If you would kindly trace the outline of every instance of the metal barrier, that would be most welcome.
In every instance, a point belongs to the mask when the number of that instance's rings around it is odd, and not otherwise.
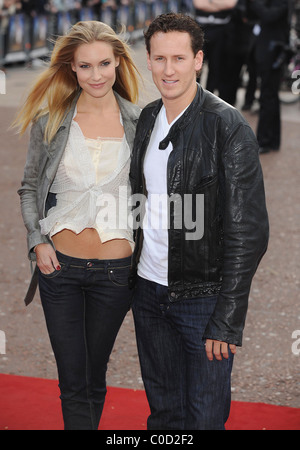
[[[76,10],[53,13],[31,17],[22,13],[15,14],[1,19],[0,28],[0,66],[7,64],[18,62],[27,62],[37,58],[47,57],[51,51],[53,44],[51,43],[57,36],[65,34],[70,27],[79,20],[100,20],[109,25],[118,32],[125,27],[125,36],[128,41],[135,41],[143,36],[143,31],[156,16],[162,13],[170,11],[175,12],[187,12],[192,6],[192,0],[119,0],[117,5],[115,1],[107,3],[102,3],[98,10],[95,8],[84,8]]]

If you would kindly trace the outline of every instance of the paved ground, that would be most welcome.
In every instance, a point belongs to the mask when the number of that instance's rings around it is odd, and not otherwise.
[[[299,194],[298,179],[300,155],[299,151],[300,133],[300,102],[298,105],[283,107],[282,113],[283,139],[281,151],[261,156],[265,179],[266,192],[271,226],[271,233],[269,249],[258,270],[252,286],[243,347],[238,350],[233,371],[233,400],[260,402],[300,407],[300,390],[299,379],[300,345],[292,337],[293,332],[300,329],[299,286]],[[1,158],[0,199],[1,218],[0,223],[0,293],[0,328],[6,335],[6,354],[0,354],[0,372],[21,375],[49,378],[56,378],[56,369],[46,330],[38,295],[31,305],[25,309],[22,300],[30,278],[30,271],[26,256],[25,232],[21,218],[17,192],[23,172],[28,136],[20,139],[7,129],[24,94],[26,88],[40,68],[13,67],[6,71],[6,95],[0,95],[0,128],[1,132],[0,151]],[[139,389],[143,388],[141,380],[131,313],[128,313],[112,353],[108,375],[108,385]],[[135,59],[143,75],[149,81],[149,74],[145,65],[145,56],[143,46],[138,44],[135,48]],[[156,89],[147,82],[141,101],[141,106],[156,97]],[[257,116],[248,113],[246,117],[255,130]],[[292,342],[298,355],[292,352]]]

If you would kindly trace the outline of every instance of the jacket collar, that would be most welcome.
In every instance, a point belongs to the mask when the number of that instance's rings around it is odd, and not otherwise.
[[[50,152],[54,150],[55,148],[55,144],[54,146],[57,137],[59,134],[60,140],[62,137],[62,133],[66,132],[68,133],[70,128],[74,113],[77,102],[81,92],[81,89],[76,95],[71,104],[70,108],[66,114],[61,126],[58,129],[53,139],[50,143],[49,146],[49,150]],[[42,116],[41,121],[43,127],[45,128],[48,120],[49,114],[44,115],[46,116]]]
[[[160,150],[165,150],[168,146],[170,141],[172,142],[173,137],[174,137],[178,130],[182,130],[192,122],[194,117],[194,113],[199,110],[199,106],[201,107],[205,99],[205,93],[202,87],[197,83],[197,90],[194,98],[192,102],[183,114],[173,125],[169,131],[168,135],[160,142],[159,147]],[[158,113],[162,106],[162,99],[159,103],[152,114],[156,117]]]
[[[121,97],[118,93],[114,91],[114,94],[118,103],[122,117],[123,122],[124,121],[129,121],[131,122],[135,120],[138,120],[140,113],[140,108],[133,104],[129,101]]]

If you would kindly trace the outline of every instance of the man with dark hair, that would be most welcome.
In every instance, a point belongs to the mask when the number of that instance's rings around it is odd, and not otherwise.
[[[133,257],[132,282],[135,286],[133,309],[142,375],[151,412],[147,424],[149,429],[191,430],[200,429],[223,429],[229,414],[231,389],[230,384],[233,355],[241,344],[251,282],[260,260],[266,250],[268,238],[268,223],[262,173],[259,161],[257,140],[250,127],[236,110],[196,83],[196,74],[201,70],[203,59],[203,35],[198,23],[188,16],[170,13],[161,15],[154,20],[145,34],[148,68],[161,95],[160,99],[146,106],[142,112],[137,129],[130,172],[133,194],[147,199],[143,205],[138,204],[135,213],[137,219],[136,246]]]

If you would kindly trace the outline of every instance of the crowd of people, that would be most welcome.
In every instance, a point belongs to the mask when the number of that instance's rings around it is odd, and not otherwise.
[[[33,16],[39,14],[55,13],[61,11],[68,11],[70,10],[75,11],[87,6],[91,7],[100,6],[102,0],[0,0],[0,14],[2,18],[2,16],[14,14],[22,12],[30,16]]]
[[[0,0],[0,18],[10,15],[22,12],[30,16],[34,16],[38,14],[54,14],[60,12],[71,11],[76,14],[78,12],[83,8],[91,8],[96,19],[101,19],[101,8],[104,6],[109,6],[116,10],[122,5],[133,5],[137,2],[133,0]],[[181,10],[191,9],[192,4],[192,0],[183,0],[179,2]],[[154,0],[145,0],[144,3],[149,4],[154,3]],[[167,0],[162,0],[161,3],[167,4]]]
[[[241,83],[241,69],[246,65],[249,76],[249,80],[245,97],[244,111],[250,109],[255,99],[255,93],[259,79],[260,97],[260,114],[257,133],[261,153],[267,153],[273,150],[279,150],[281,141],[280,124],[280,107],[279,92],[283,65],[290,43],[290,34],[292,18],[295,22],[294,26],[295,32],[299,34],[299,18],[300,4],[298,0],[270,0],[265,2],[258,0],[230,0],[209,2],[205,0],[194,0],[196,19],[204,30],[206,39],[204,50],[209,69],[207,83],[207,89],[218,94],[223,100],[232,105],[236,104],[237,90]]]
[[[215,0],[211,2],[207,0],[178,0],[177,5],[179,10],[195,17],[205,33],[205,58],[209,66],[206,88],[212,92],[217,92],[219,96],[230,104],[235,105],[236,101],[237,90],[241,82],[241,69],[246,66],[249,77],[249,82],[247,88],[244,109],[250,109],[255,97],[258,72],[262,73],[258,60],[265,60],[265,55],[269,55],[269,64],[276,64],[276,60],[282,59],[282,47],[289,45],[291,21],[294,17],[294,30],[300,37],[300,0],[269,1],[265,2],[253,0]],[[90,13],[89,19],[102,20],[106,23],[107,17],[103,18],[103,8],[109,7],[115,12],[123,5],[131,5],[134,9],[137,2],[130,0],[0,0],[0,29],[3,36],[8,26],[10,16],[21,13],[30,18],[38,16],[51,16],[48,20],[51,24],[56,13],[71,12],[71,24],[83,19],[80,13],[83,9],[88,9]],[[164,0],[158,3],[164,4],[165,13],[168,8],[168,2]],[[139,3],[153,4],[156,0],[146,0]],[[49,25],[49,32],[53,32],[53,25]],[[114,28],[114,23],[108,23]],[[145,25],[150,23],[147,19]]]

